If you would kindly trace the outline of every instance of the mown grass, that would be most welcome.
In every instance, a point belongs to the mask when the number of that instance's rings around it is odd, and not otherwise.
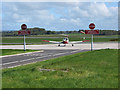
[[[62,38],[26,38],[26,43],[29,44],[29,43],[36,44],[48,44],[48,42],[45,42],[41,40],[46,40],[57,41],[61,41],[64,39]],[[2,43],[23,43],[23,38],[7,38],[3,37],[2,39]],[[112,40],[115,41],[113,40],[118,38],[94,38],[94,40],[93,38],[94,42],[108,42]],[[73,36],[68,38],[70,39],[68,40],[73,41],[83,41],[83,39],[84,41],[83,37],[75,36]],[[90,40],[91,43],[91,38],[92,37],[89,37],[84,40],[86,40]]]
[[[29,35],[26,37],[65,37],[65,35],[72,36],[79,36],[84,37],[82,36],[91,37],[91,35],[89,34],[84,34],[76,33],[74,34],[56,34],[42,35]],[[96,37],[118,37],[120,35],[93,35]],[[5,37],[24,37],[22,36],[2,36]]]
[[[34,50],[26,49],[26,51],[18,49],[0,49],[0,53],[1,51],[0,56],[10,55],[23,53],[32,52],[37,51],[39,50]]]
[[[100,50],[84,52],[71,55],[67,56],[60,57],[58,58],[40,62],[38,62],[34,64],[27,65],[9,69],[3,69],[3,71],[2,76],[3,76],[2,80],[2,84],[3,88],[117,88],[118,86],[118,50],[114,50],[106,49],[104,50]],[[40,71],[40,69],[46,69],[57,70],[55,71]]]

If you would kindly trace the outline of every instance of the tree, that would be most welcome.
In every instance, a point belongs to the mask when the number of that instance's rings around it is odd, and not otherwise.
[[[50,30],[45,33],[47,34],[51,34],[51,31]]]

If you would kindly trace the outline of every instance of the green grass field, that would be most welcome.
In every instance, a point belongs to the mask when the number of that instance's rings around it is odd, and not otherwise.
[[[64,37],[66,35],[71,36],[69,37],[74,36],[78,36],[83,37],[84,36],[91,37],[91,35],[89,34],[84,34],[76,33],[74,34],[56,34],[42,35],[28,35],[28,37]],[[116,37],[116,38],[120,35],[93,35],[96,37]],[[8,37],[24,37],[22,36],[7,36]],[[5,36],[3,36],[3,37],[7,37]]]
[[[3,88],[118,88],[118,50],[108,49],[104,49],[106,50],[100,50],[84,52],[79,53],[67,56],[60,57],[58,58],[40,62],[34,63],[36,64],[31,64],[14,68],[8,69],[3,69],[2,74],[2,84]],[[49,69],[50,71],[46,71],[46,70],[41,71],[41,69]],[[56,70],[54,71],[51,70]]]
[[[20,50],[16,49],[0,49],[0,53],[1,51],[0,56],[10,55],[23,53],[32,52],[37,51],[39,50],[31,50],[27,49],[26,51],[22,50],[18,49]]]
[[[41,41],[44,40],[59,41],[63,41],[61,40],[65,37],[61,35],[59,35],[58,36],[56,35],[53,36],[56,37],[54,36],[59,37],[61,38],[47,38],[47,37],[51,37],[54,35],[48,35],[47,34],[45,38],[45,35],[40,35],[42,36],[39,35],[38,37],[43,37],[41,38],[26,38],[26,43],[29,44],[29,43],[34,44],[48,44],[48,42]],[[113,35],[111,36],[102,36],[98,35],[100,36],[96,35],[98,36],[94,35],[94,42],[107,42],[114,41],[118,41],[118,37]],[[90,40],[91,43],[91,35],[87,35],[83,34],[79,35],[81,34],[70,34],[69,36],[69,40],[72,41],[79,41],[84,40],[83,38],[85,35],[86,39],[85,40]],[[8,38],[4,37],[2,39],[2,43],[23,43],[23,38],[16,38],[18,37],[14,38],[10,38],[6,37]],[[105,38],[107,37],[115,37],[113,38]],[[26,37],[28,37],[27,35]]]

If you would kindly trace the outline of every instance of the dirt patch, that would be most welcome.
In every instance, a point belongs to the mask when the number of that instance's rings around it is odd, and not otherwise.
[[[117,39],[112,39],[109,41],[120,41]]]
[[[42,72],[43,71],[57,71],[68,72],[68,70],[62,70],[64,69],[59,70],[51,69],[40,69],[42,68],[38,69]]]

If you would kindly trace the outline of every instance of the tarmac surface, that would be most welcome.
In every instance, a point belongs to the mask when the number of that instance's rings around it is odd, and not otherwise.
[[[17,66],[26,65],[24,64],[34,63],[40,61],[48,60],[49,59],[56,58],[62,56],[68,55],[80,52],[90,51],[88,50],[45,50],[42,52],[36,52],[28,54],[16,55],[9,56],[5,57],[2,57],[2,68],[12,68]]]
[[[68,55],[80,52],[90,51],[91,49],[91,44],[89,43],[84,43],[80,44],[74,44],[73,48],[70,44],[69,46],[69,44],[65,46],[63,45],[62,44],[59,48],[57,44],[37,45],[26,45],[26,49],[30,49],[43,50],[43,52],[35,52],[27,54],[18,55],[6,56],[0,57],[1,59],[2,57],[2,68],[12,68],[17,66],[26,65],[24,64],[34,63],[38,61],[42,61],[47,60],[52,58],[56,58],[62,56]],[[119,49],[118,44],[117,42],[110,42],[106,43],[107,42],[103,43],[94,43],[93,48],[93,50],[102,49],[110,48],[111,49]],[[0,45],[1,48],[4,49],[23,49],[24,46],[22,45]]]

